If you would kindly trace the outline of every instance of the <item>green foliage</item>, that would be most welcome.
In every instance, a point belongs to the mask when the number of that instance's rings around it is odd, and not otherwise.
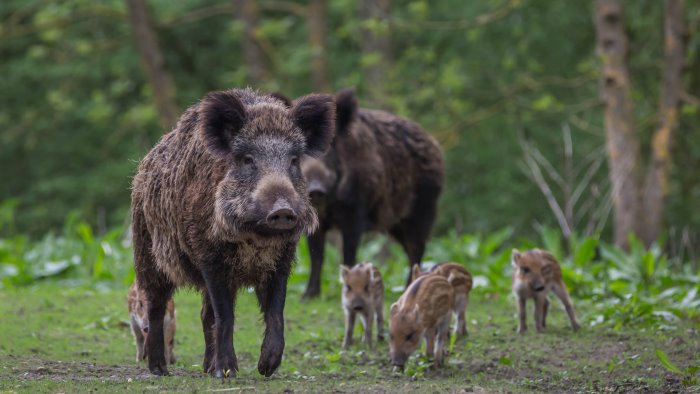
[[[682,370],[672,362],[670,360],[667,355],[662,351],[656,348],[655,353],[661,364],[665,368],[670,371],[677,375],[683,376],[683,384],[687,386],[692,385],[697,383],[698,379],[695,375],[700,371],[700,366],[689,366]]]
[[[529,137],[558,169],[562,163],[558,132],[563,122],[572,125],[575,157],[603,145],[602,108],[598,103],[598,68],[590,2],[543,2],[527,0],[509,2],[413,1],[393,4],[389,20],[359,20],[356,1],[328,1],[325,39],[331,89],[357,85],[362,106],[386,108],[414,119],[440,140],[446,154],[447,174],[436,227],[438,235],[450,231],[482,232],[510,226],[515,234],[533,237],[532,223],[553,224],[553,218],[539,191],[519,168],[518,130],[529,129]],[[129,180],[139,159],[162,135],[151,89],[142,74],[124,1],[87,2],[82,0],[54,2],[11,0],[0,3],[0,64],[2,100],[0,111],[0,168],[10,169],[0,189],[0,201],[13,197],[18,205],[16,227],[35,237],[60,229],[66,212],[77,211],[91,226],[110,227],[123,223],[129,203]],[[149,2],[166,65],[176,84],[177,103],[182,110],[211,90],[249,85],[247,67],[241,60],[243,25],[230,10],[209,0],[177,2],[158,0]],[[302,2],[261,2],[255,33],[268,65],[268,78],[256,87],[264,91],[279,90],[292,97],[310,93],[312,56]],[[658,103],[661,4],[646,0],[626,10],[632,49],[630,60],[638,119],[652,119]],[[697,105],[685,103],[679,119],[682,131],[674,154],[678,158],[669,195],[669,222],[673,228],[698,227],[700,211],[694,209],[698,193],[700,158]],[[382,56],[389,58],[381,102],[373,102],[365,95],[370,89],[363,78],[363,67],[377,63]],[[392,53],[363,53],[360,44],[362,27],[390,38]],[[689,71],[700,58],[698,34],[689,37]],[[697,92],[698,77],[688,74],[688,92]],[[639,127],[647,140],[654,122],[649,120]],[[698,0],[687,1],[688,15],[696,15]],[[604,170],[591,184],[604,190]],[[483,15],[500,15],[486,24]]]

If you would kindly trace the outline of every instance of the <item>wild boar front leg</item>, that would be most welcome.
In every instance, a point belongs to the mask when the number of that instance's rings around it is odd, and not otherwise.
[[[306,299],[316,297],[320,295],[321,283],[321,274],[324,257],[325,237],[325,231],[322,229],[318,229],[315,233],[308,235],[307,242],[311,263],[311,270],[309,280],[306,290],[302,297]]]
[[[426,353],[427,357],[431,358],[434,357],[435,340],[436,334],[436,328],[434,327],[426,330],[425,334],[426,346]]]
[[[213,376],[220,379],[235,375],[238,370],[237,360],[234,349],[233,342],[233,335],[234,313],[233,308],[235,291],[231,291],[228,286],[226,275],[222,275],[214,269],[203,272],[203,274],[209,298],[214,315],[214,360],[214,367],[212,371]],[[205,266],[212,267],[219,265],[212,263]]]
[[[526,298],[521,295],[517,295],[518,301],[518,305],[517,303],[518,308],[519,322],[518,333],[523,334],[527,331],[526,312]]]
[[[553,286],[552,290],[555,294],[561,301],[565,308],[567,313],[573,330],[576,331],[580,328],[580,326],[576,319],[575,312],[567,291],[563,284],[557,284]]]
[[[449,326],[451,314],[438,324],[436,331],[435,350],[434,348],[435,358],[435,366],[439,367],[443,365],[443,358],[447,353],[450,340],[449,339]]]
[[[546,299],[546,295],[541,292],[535,296],[534,318],[537,332],[540,333],[544,331],[543,322],[544,312]]]
[[[363,341],[371,350],[372,346],[372,328],[374,320],[374,315],[371,309],[361,315],[361,319],[363,326],[364,333],[363,334]]]
[[[342,347],[346,350],[352,343],[352,337],[355,324],[356,313],[354,311],[344,308],[345,322],[345,332]]]
[[[542,320],[542,327],[545,328],[546,328],[546,320],[550,303],[547,296],[546,298],[545,296],[544,303],[543,313]]]
[[[149,304],[148,309],[149,329],[149,333],[146,337],[145,344],[145,348],[148,360],[148,364],[150,372],[155,375],[168,375],[167,365],[165,355],[164,322],[164,318],[166,311],[167,300],[173,291],[153,292],[147,290],[147,296]]]
[[[383,304],[380,300],[375,306],[375,312],[377,331],[377,340],[380,342],[384,341],[384,327],[383,308]]]
[[[205,345],[203,364],[204,373],[213,373],[214,365],[215,367],[214,358],[216,353],[215,350],[214,332],[215,328],[215,319],[214,312],[211,306],[208,293],[205,291],[202,297],[201,319]]]
[[[261,287],[256,288],[256,294],[263,313],[266,326],[258,366],[258,370],[260,374],[268,377],[272,375],[280,365],[285,345],[284,334],[284,318],[283,313],[286,299],[287,281],[289,276],[291,264],[295,251],[295,245],[291,244],[287,249],[285,253],[285,261],[278,263],[277,269],[268,282]]]

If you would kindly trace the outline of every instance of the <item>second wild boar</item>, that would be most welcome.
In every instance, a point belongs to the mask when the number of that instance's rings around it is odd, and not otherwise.
[[[437,202],[443,186],[444,170],[443,154],[436,140],[413,121],[384,111],[358,108],[354,89],[345,89],[336,94],[337,118],[337,132],[329,152],[320,159],[308,158],[302,166],[313,206],[318,210],[320,227],[307,237],[311,261],[311,273],[304,297],[313,297],[319,295],[326,234],[330,229],[337,229],[341,232],[343,264],[350,267],[356,263],[356,253],[362,234],[368,231],[386,232],[402,245],[411,266],[420,263],[437,212]]]

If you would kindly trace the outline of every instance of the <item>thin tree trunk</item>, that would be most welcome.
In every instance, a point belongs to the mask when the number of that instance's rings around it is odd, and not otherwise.
[[[387,20],[390,13],[390,0],[360,0],[358,3],[358,9],[361,25],[360,44],[364,59],[367,62],[364,69],[365,79],[365,85],[368,90],[370,101],[376,104],[380,104],[385,90],[385,82],[387,78],[387,71],[391,62],[390,44],[391,44]],[[368,21],[375,21],[384,22],[386,30],[378,32],[365,26]]]
[[[328,70],[326,53],[325,36],[326,3],[325,0],[311,0],[308,7],[307,16],[307,22],[309,38],[309,42],[312,53],[312,77],[314,90],[318,92],[326,92],[330,90],[328,79]]]
[[[600,87],[600,95],[604,105],[606,143],[614,209],[614,241],[616,245],[627,248],[628,244],[627,236],[631,232],[638,234],[640,211],[639,175],[640,157],[640,143],[635,132],[632,101],[630,95],[630,80],[627,66],[628,40],[625,30],[623,4],[622,0],[597,0],[595,10],[595,25],[597,37],[597,51],[602,63]]]
[[[248,81],[252,86],[257,88],[267,79],[268,75],[264,54],[258,43],[256,35],[256,30],[258,23],[258,8],[255,0],[235,0],[233,1],[237,16],[243,23],[244,27],[242,40],[244,61],[248,69]]]
[[[144,0],[127,0],[129,20],[133,31],[136,47],[139,54],[143,70],[152,89],[161,125],[168,130],[176,124],[179,114],[175,98],[175,87],[172,79],[164,64],[164,60],[147,6]]]
[[[682,91],[682,74],[684,62],[685,42],[684,13],[683,0],[666,0],[665,5],[664,30],[664,63],[662,73],[661,95],[659,102],[659,122],[658,127],[653,137],[651,149],[651,160],[647,173],[643,198],[645,222],[643,228],[642,239],[648,247],[659,237],[663,222],[666,198],[668,194],[668,178],[671,165],[671,147],[673,135],[678,123],[678,108]]]

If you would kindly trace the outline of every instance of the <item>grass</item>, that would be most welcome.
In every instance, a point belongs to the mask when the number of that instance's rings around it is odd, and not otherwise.
[[[565,314],[555,301],[546,334],[530,332],[523,336],[516,335],[515,309],[508,293],[491,293],[484,287],[474,290],[468,313],[469,338],[456,342],[446,367],[440,370],[430,369],[428,361],[414,354],[404,374],[394,373],[388,361],[388,346],[385,342],[372,351],[359,344],[346,351],[339,350],[344,326],[337,285],[327,286],[324,298],[304,303],[299,302],[305,276],[299,273],[291,279],[286,311],[286,346],[284,360],[278,372],[271,378],[260,377],[256,369],[263,325],[253,295],[242,290],[237,303],[234,342],[240,365],[238,377],[222,382],[208,377],[201,372],[203,341],[199,319],[199,296],[192,291],[180,291],[176,296],[178,324],[175,349],[179,361],[170,368],[172,377],[150,377],[144,364],[135,362],[135,349],[127,322],[126,287],[86,286],[71,287],[61,282],[42,283],[0,291],[0,392],[224,391],[303,392],[358,392],[362,391],[417,392],[544,392],[664,392],[678,390],[700,391],[700,386],[683,385],[682,378],[664,368],[655,353],[658,348],[681,369],[690,367],[700,359],[699,320],[683,319],[659,329],[622,326],[615,330],[609,325],[591,325],[597,308],[591,303],[574,301],[584,327],[578,334],[570,331]],[[387,290],[385,310],[400,295]]]

